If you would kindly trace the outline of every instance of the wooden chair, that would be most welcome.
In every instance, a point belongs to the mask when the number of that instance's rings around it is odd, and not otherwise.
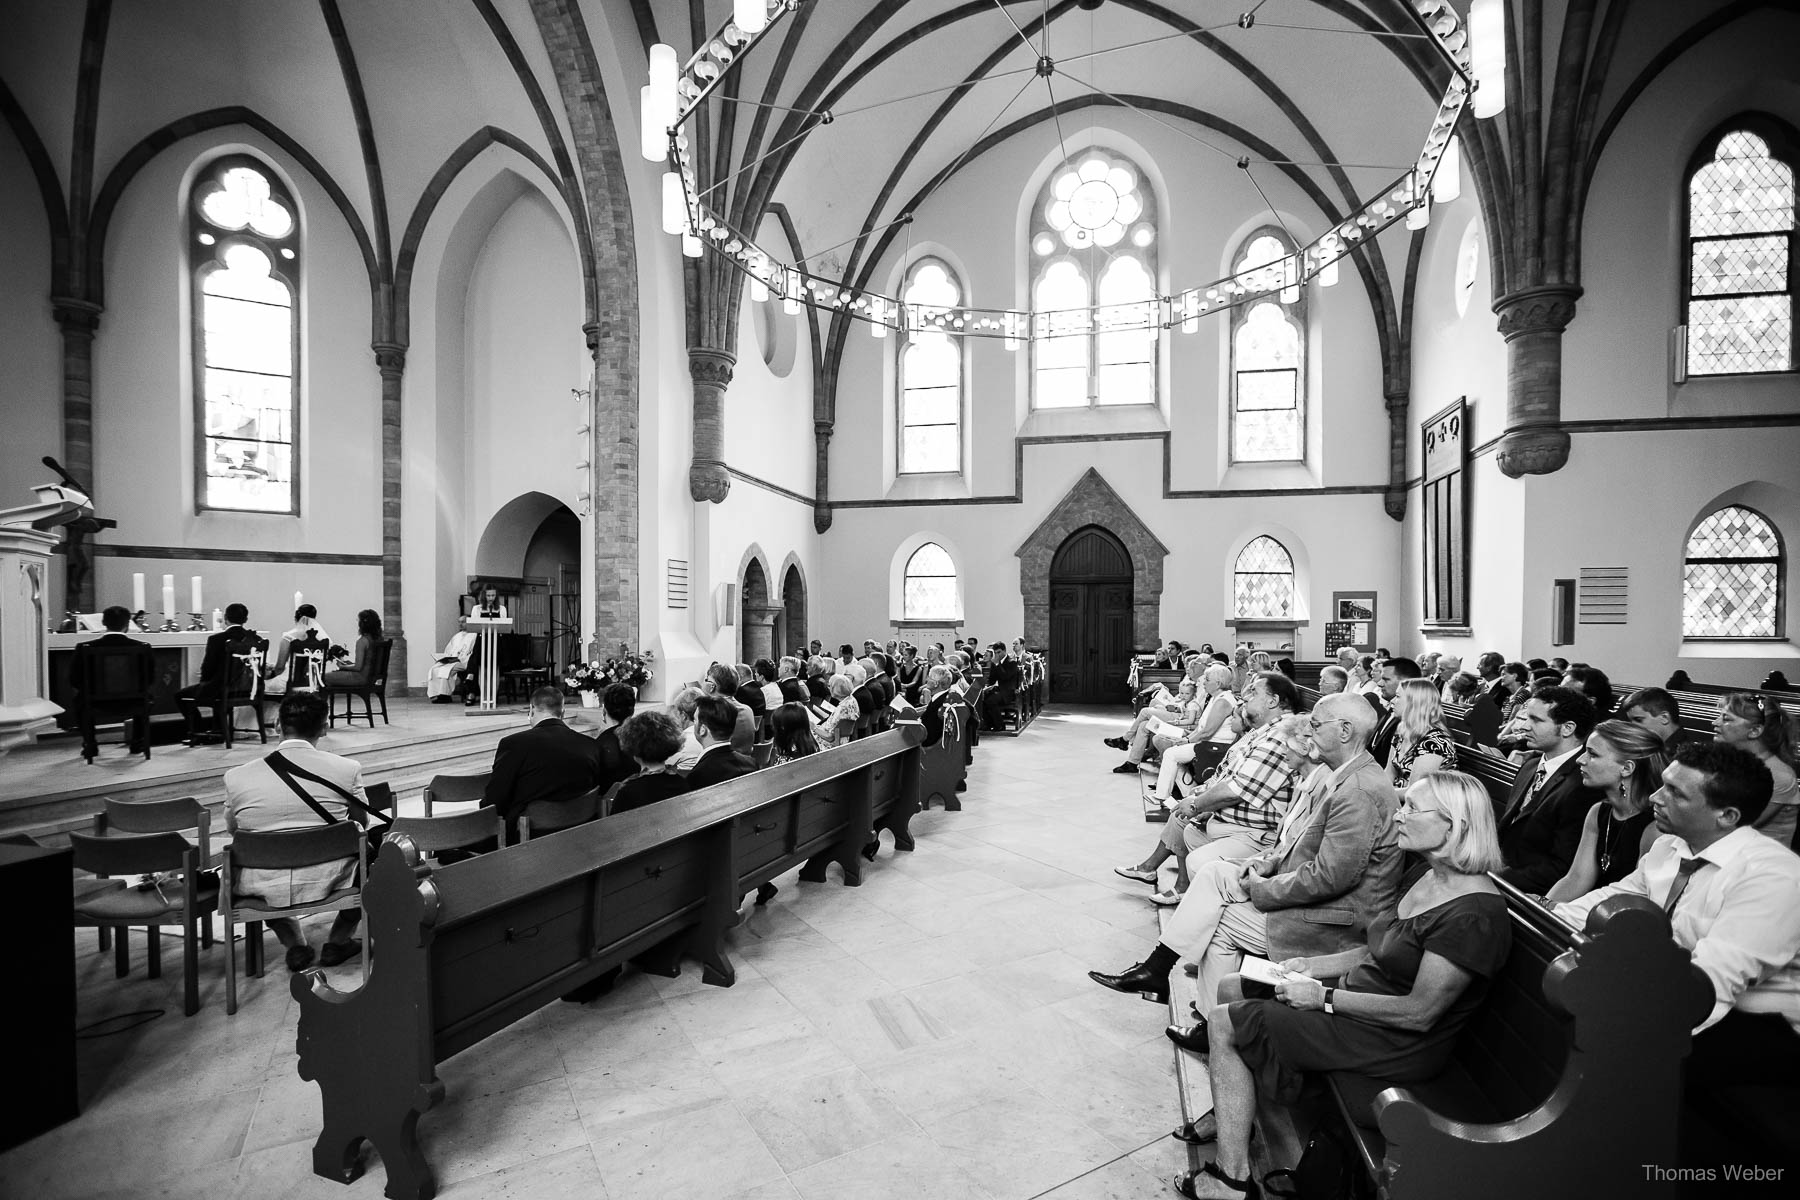
[[[360,907],[360,885],[366,874],[366,840],[362,827],[347,820],[329,825],[275,832],[238,831],[223,856],[222,886],[218,905],[223,914],[227,961],[227,1015],[237,1012],[237,967],[236,924],[241,919],[246,926],[245,975],[263,975],[263,924],[274,919],[296,919],[320,913]],[[318,900],[290,906],[272,906],[259,899],[235,895],[236,874],[246,868],[289,870],[355,858],[358,867],[352,883]],[[370,950],[366,947],[361,961],[366,983]]]
[[[401,834],[411,839],[415,847],[423,856],[434,857],[445,850],[457,850],[491,841],[497,846],[505,845],[504,822],[493,809],[477,809],[440,817],[397,817],[387,829],[384,841]]]
[[[373,811],[393,814],[396,810],[395,798],[391,784],[384,781],[365,783],[364,794],[367,807]]]
[[[517,818],[518,833],[517,844],[523,844],[531,840],[533,834],[542,835],[566,829],[598,819],[601,815],[601,789],[593,789],[569,801],[535,801],[525,806]]]
[[[213,862],[210,824],[212,815],[209,809],[192,797],[155,801],[121,801],[104,796],[102,811],[94,816],[93,837],[171,832],[184,834],[189,830],[196,831],[192,841],[198,853],[197,862],[202,870],[210,869]],[[211,920],[203,920],[201,929],[203,946],[210,947],[214,941]],[[101,949],[106,948],[104,938]]]
[[[549,685],[550,680],[550,665],[538,657],[537,649],[539,639],[533,635],[517,633],[500,634],[496,657],[499,678],[498,695],[514,700],[524,700],[536,687]]]
[[[236,664],[224,672],[219,684],[219,694],[215,697],[200,698],[196,702],[199,707],[222,713],[223,745],[228,749],[234,744],[236,708],[249,707],[255,711],[259,740],[266,745],[267,733],[263,712],[265,700],[262,671],[268,648],[267,639],[255,638],[242,644],[244,648],[231,654]]]
[[[290,693],[320,690],[328,642],[320,637],[317,630],[309,630],[306,637],[295,642],[290,646],[287,673],[286,691]]]
[[[161,832],[121,836],[69,835],[75,869],[101,877],[150,875],[158,880],[149,886],[107,888],[75,897],[72,920],[76,927],[117,928],[116,977],[123,978],[130,972],[126,930],[133,925],[146,927],[148,935],[148,976],[161,977],[160,926],[179,925],[183,931],[184,1014],[192,1017],[198,1010],[198,967],[195,944],[197,923],[219,905],[219,891],[200,887],[198,850],[177,832]]]
[[[90,765],[97,755],[97,726],[123,724],[127,730],[128,746],[133,728],[140,740],[143,759],[151,758],[149,725],[156,668],[153,651],[149,645],[140,643],[127,646],[80,645],[72,660],[75,677],[70,683],[77,689],[74,716],[83,741],[83,757]]]
[[[323,689],[330,707],[330,722],[334,726],[339,716],[335,707],[335,697],[344,696],[345,706],[342,716],[347,724],[353,723],[353,699],[360,696],[365,706],[365,718],[372,730],[374,721],[374,701],[379,700],[380,715],[384,725],[389,723],[385,697],[385,690],[393,643],[393,639],[385,638],[375,644],[371,651],[367,681],[359,685],[343,685],[325,684]]]
[[[491,771],[477,774],[442,774],[434,776],[423,789],[423,804],[425,817],[434,816],[434,805],[479,802],[482,798],[491,776]]]

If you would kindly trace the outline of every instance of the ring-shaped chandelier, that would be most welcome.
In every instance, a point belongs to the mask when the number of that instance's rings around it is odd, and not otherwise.
[[[728,71],[806,0],[734,0],[734,15],[679,69],[673,48],[659,44],[650,49],[650,84],[642,89],[642,149],[647,160],[672,163],[662,179],[663,231],[680,236],[685,256],[701,258],[709,243],[749,277],[754,299],[778,294],[789,314],[806,305],[866,322],[876,338],[905,329],[1004,339],[1009,350],[1024,340],[1085,333],[1181,327],[1195,333],[1200,317],[1274,295],[1290,302],[1307,281],[1335,284],[1339,260],[1398,221],[1415,230],[1426,225],[1432,200],[1453,200],[1460,185],[1454,130],[1471,99],[1476,117],[1492,117],[1504,107],[1504,0],[1472,0],[1466,25],[1446,0],[1408,0],[1413,21],[1453,71],[1414,165],[1324,234],[1291,254],[1209,282],[1143,301],[1058,311],[914,304],[818,275],[772,254],[704,204],[685,127]],[[1082,181],[1067,198],[1067,223],[1091,235],[1118,223],[1119,194],[1102,178],[1089,179],[1077,173]],[[1246,13],[1238,23],[1248,29],[1254,18]]]

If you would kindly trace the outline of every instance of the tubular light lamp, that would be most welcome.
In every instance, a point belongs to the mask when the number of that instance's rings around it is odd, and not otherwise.
[[[1472,73],[1477,84],[1472,99],[1473,114],[1478,118],[1494,117],[1504,110],[1506,99],[1505,68],[1505,19],[1504,0],[1472,0],[1469,12],[1469,30]]]
[[[1440,204],[1455,200],[1460,195],[1460,152],[1459,143],[1453,132],[1446,144],[1434,175],[1431,192],[1433,201]]]

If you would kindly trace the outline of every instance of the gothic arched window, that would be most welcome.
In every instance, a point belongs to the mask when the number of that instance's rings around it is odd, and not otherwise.
[[[1689,536],[1685,550],[1683,600],[1683,637],[1695,638],[1779,637],[1783,619],[1783,546],[1775,526],[1755,510],[1731,504],[1707,515]]]
[[[903,576],[903,620],[956,620],[958,615],[956,600],[957,579],[955,566],[948,552],[936,542],[926,542],[913,552],[905,566]]]
[[[1686,373],[1691,376],[1780,372],[1794,369],[1795,151],[1791,133],[1773,120],[1752,115],[1736,118],[1701,144],[1687,179],[1688,286],[1685,291]]]
[[[1234,565],[1234,615],[1239,618],[1292,618],[1295,610],[1294,566],[1290,554],[1280,542],[1267,535],[1260,535],[1249,542],[1239,554]]]
[[[1234,310],[1231,327],[1230,412],[1231,457],[1232,463],[1297,461],[1305,459],[1305,289],[1297,285]],[[1249,235],[1233,262],[1233,275],[1243,277],[1247,271],[1256,290],[1283,284],[1282,260],[1295,251],[1292,241],[1280,229],[1264,228]]]
[[[906,334],[899,347],[899,473],[956,473],[962,469],[963,353],[960,339],[938,329],[926,328],[923,322],[908,317]],[[962,286],[949,265],[937,257],[922,257],[907,272],[902,299],[912,314],[957,307],[962,303]]]
[[[300,262],[297,209],[286,189],[265,165],[247,156],[232,154],[210,164],[195,179],[187,205],[189,267],[193,284],[191,325],[194,363],[196,508],[298,514],[298,289]]]
[[[1158,330],[1156,246],[1159,232],[1153,191],[1136,165],[1106,150],[1092,148],[1075,155],[1052,172],[1034,204],[1028,247],[1032,328],[1032,407],[1042,409],[1148,404],[1156,402]]]

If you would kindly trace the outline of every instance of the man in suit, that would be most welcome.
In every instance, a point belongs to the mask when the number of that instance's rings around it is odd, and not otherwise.
[[[232,693],[249,693],[254,681],[247,676],[237,677],[243,665],[233,656],[244,652],[256,637],[255,632],[246,628],[249,614],[246,605],[234,602],[225,608],[226,629],[209,637],[206,643],[199,682],[177,692],[177,703],[186,722],[188,745],[222,738],[224,722],[230,720],[230,710],[215,707],[216,732],[208,734],[201,733],[200,700],[217,702],[230,675]]]
[[[1632,692],[1620,707],[1619,712],[1622,717],[1649,730],[1661,740],[1671,760],[1679,749],[1686,745],[1707,740],[1694,737],[1681,723],[1679,704],[1667,690],[1655,687],[1645,687]]]
[[[1004,643],[996,642],[990,646],[991,662],[987,675],[987,688],[981,700],[983,728],[996,730],[1002,728],[1001,708],[1016,702],[1018,688],[1022,678],[1022,670],[1009,654]]]
[[[358,762],[316,748],[327,731],[329,702],[318,692],[296,692],[283,698],[278,718],[282,740],[266,758],[234,768],[223,775],[228,832],[273,832],[308,828],[347,820],[362,823],[367,804]],[[273,906],[283,907],[320,900],[353,881],[357,860],[348,859],[296,869],[242,869],[229,884],[238,896],[259,898]],[[354,936],[362,915],[359,907],[339,911],[317,960],[330,967],[356,956],[362,945]],[[286,951],[286,965],[295,973],[311,965],[316,957],[295,920],[278,919],[267,922]]]
[[[1480,655],[1476,665],[1476,673],[1481,682],[1483,693],[1487,695],[1498,709],[1504,709],[1506,703],[1511,697],[1510,690],[1501,676],[1502,669],[1505,664],[1504,656],[1496,651],[1490,650]]]
[[[634,714],[637,696],[635,688],[625,684],[613,684],[607,688],[602,697],[602,711],[606,724],[595,740],[600,768],[600,777],[597,786],[604,790],[638,772],[638,763],[623,751],[619,738],[619,727]]]
[[[1444,653],[1438,657],[1432,682],[1439,693],[1440,700],[1447,700],[1451,698],[1449,688],[1451,682],[1462,670],[1462,659],[1459,655]]]
[[[113,604],[102,612],[102,623],[107,632],[94,640],[80,643],[74,648],[70,674],[71,685],[76,694],[74,709],[78,716],[91,712],[91,717],[102,720],[115,715],[128,716],[127,745],[131,754],[147,753],[149,727],[147,708],[129,712],[123,707],[115,714],[113,706],[101,704],[84,704],[79,691],[89,669],[88,662],[105,654],[126,651],[141,657],[141,679],[147,691],[155,670],[149,644],[127,636],[124,631],[130,626],[131,612],[123,606]],[[82,720],[83,755],[91,761],[98,753],[93,720]]]
[[[1507,865],[1500,876],[1527,893],[1542,894],[1566,874],[1580,842],[1584,821],[1590,808],[1605,797],[1603,791],[1583,785],[1579,770],[1582,748],[1597,718],[1591,701],[1580,692],[1559,686],[1542,686],[1523,705],[1529,743],[1537,755],[1521,763],[1507,804],[1497,820],[1498,841]]]
[[[701,757],[687,776],[689,790],[695,791],[713,784],[745,775],[756,769],[751,757],[737,751],[733,743],[733,734],[739,716],[727,698],[715,695],[700,698],[696,710],[695,732],[702,747]]]
[[[752,751],[756,737],[756,718],[749,706],[736,700],[735,695],[740,683],[735,670],[730,665],[714,663],[700,682],[703,694],[722,698],[732,704],[735,714],[735,726],[730,738],[733,749],[739,753],[747,755]]]
[[[767,708],[766,696],[762,689],[762,682],[757,676],[753,668],[746,664],[742,671],[734,672],[737,682],[735,687],[730,694],[739,704],[750,711],[753,721],[759,721],[766,714]]]
[[[530,697],[530,728],[504,737],[497,747],[493,769],[480,806],[495,809],[506,822],[509,843],[516,835],[517,818],[527,805],[537,801],[567,802],[601,786],[601,759],[595,742],[563,723],[563,693],[555,687],[539,687]]]
[[[1415,660],[1403,658],[1390,658],[1382,661],[1379,668],[1378,683],[1382,702],[1376,708],[1379,718],[1375,731],[1367,748],[1377,763],[1385,767],[1399,729],[1399,718],[1393,706],[1401,682],[1408,679],[1419,679],[1423,673]],[[1375,697],[1368,697],[1370,704],[1375,706]]]
[[[800,678],[801,663],[799,658],[791,656],[781,658],[776,685],[781,694],[783,703],[794,702],[805,704],[809,697],[808,690]]]

